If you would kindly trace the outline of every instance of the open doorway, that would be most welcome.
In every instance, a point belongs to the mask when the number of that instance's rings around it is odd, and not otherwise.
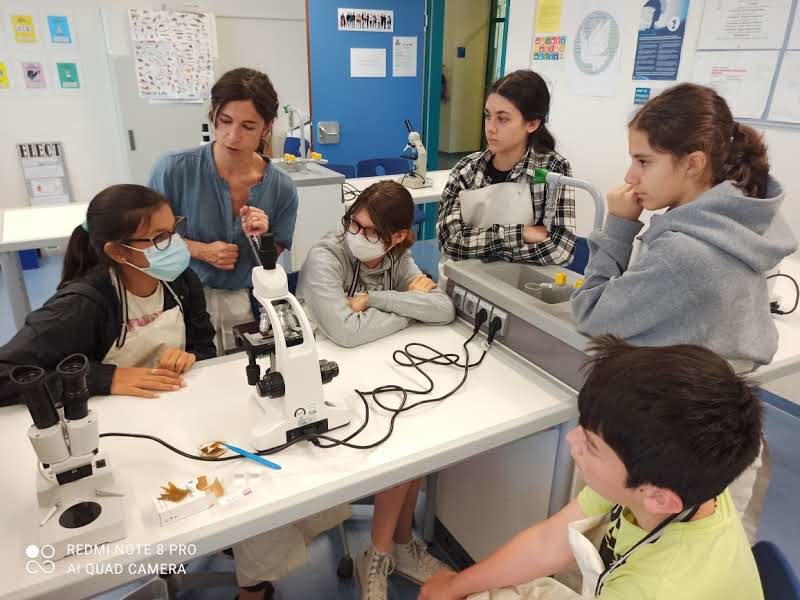
[[[483,128],[483,106],[486,90],[503,73],[506,41],[506,21],[509,0],[446,0],[444,14],[440,105],[438,169],[451,169],[463,156],[485,148]]]

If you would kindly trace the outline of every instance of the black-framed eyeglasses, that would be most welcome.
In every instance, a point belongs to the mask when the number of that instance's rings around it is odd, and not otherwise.
[[[345,215],[342,219],[342,224],[345,230],[355,235],[363,231],[364,236],[370,243],[376,243],[382,239],[376,228],[363,226],[350,216]]]
[[[185,222],[185,217],[181,216],[176,216],[175,222],[171,231],[164,231],[150,238],[131,238],[125,241],[126,243],[135,242],[149,242],[159,250],[162,251],[169,248],[173,235],[177,232],[181,224]]]

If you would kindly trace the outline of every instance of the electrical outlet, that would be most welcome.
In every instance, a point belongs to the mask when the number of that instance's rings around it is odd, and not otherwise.
[[[498,318],[502,321],[500,327],[496,333],[494,338],[505,336],[507,331],[508,318],[507,313],[495,307],[490,321],[495,319],[493,318]]]
[[[476,295],[468,291],[465,295],[463,306],[463,312],[468,316],[474,319],[476,312],[477,312],[478,298]]]
[[[484,299],[480,299],[478,305],[476,313],[483,309],[486,311],[487,318],[486,319],[481,327],[483,329],[487,329],[492,313],[493,305]]]
[[[463,310],[465,295],[466,293],[463,287],[458,286],[453,287],[452,299],[453,303],[457,311],[461,311]]]

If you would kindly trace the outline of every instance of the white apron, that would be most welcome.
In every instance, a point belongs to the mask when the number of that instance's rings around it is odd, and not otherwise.
[[[162,289],[166,288],[176,301],[176,306],[163,312],[151,322],[125,333],[123,346],[118,348],[118,344],[123,338],[122,333],[119,340],[115,341],[102,361],[103,364],[113,364],[120,368],[143,367],[152,367],[156,366],[161,355],[165,348],[178,348],[185,351],[186,337],[185,325],[180,300],[167,283],[161,281]],[[127,327],[127,301],[123,298],[122,322],[121,327]],[[124,295],[128,292],[123,290]]]
[[[693,507],[663,522],[606,569],[596,546],[587,536],[594,537],[591,533],[597,533],[599,527],[605,528],[609,521],[609,514],[582,519],[568,523],[568,540],[582,578],[581,592],[579,594],[552,578],[540,578],[528,583],[470,595],[467,600],[581,600],[594,598],[601,592],[597,582],[604,581],[613,570],[624,563],[637,548],[658,539],[667,525],[672,522],[682,522],[690,520],[697,511]]]
[[[508,225],[534,225],[534,214],[529,182],[502,182],[477,189],[463,190],[458,195],[463,222],[468,226],[487,228],[495,224]],[[445,289],[446,281],[443,272],[443,264],[447,260],[444,256],[439,264],[439,284],[441,288]]]
[[[206,303],[206,308],[216,332],[215,341],[218,356],[223,356],[226,352],[236,348],[235,339],[233,332],[233,326],[254,321],[250,299],[250,293],[248,289],[231,290],[203,287]]]
[[[515,224],[533,225],[534,216],[529,182],[502,182],[477,189],[461,191],[458,196],[463,220],[467,225],[485,228],[495,224]]]

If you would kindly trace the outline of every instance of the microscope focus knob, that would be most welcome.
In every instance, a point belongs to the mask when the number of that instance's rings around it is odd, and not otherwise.
[[[257,390],[262,397],[267,396],[274,398],[278,398],[285,395],[285,383],[282,375],[278,372],[267,372],[257,385]]]
[[[331,381],[337,376],[339,375],[339,368],[337,363],[333,361],[320,360],[320,371],[323,385]]]

